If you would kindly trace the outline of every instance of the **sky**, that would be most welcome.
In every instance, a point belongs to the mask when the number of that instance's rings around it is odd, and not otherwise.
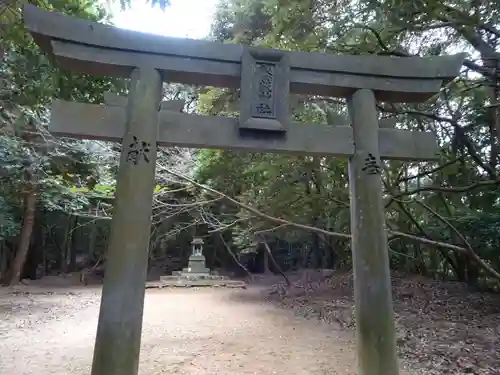
[[[209,34],[212,20],[218,0],[171,0],[171,6],[162,11],[159,6],[153,7],[144,0],[132,0],[132,8],[125,11],[120,11],[119,1],[114,1],[115,5],[111,9],[113,16],[113,25],[123,28],[167,36],[184,37],[195,39],[201,39],[205,37]]]

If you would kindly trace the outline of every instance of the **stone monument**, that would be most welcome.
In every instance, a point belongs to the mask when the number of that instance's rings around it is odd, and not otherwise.
[[[206,267],[206,260],[203,254],[203,246],[204,242],[202,238],[194,237],[191,243],[192,247],[192,251],[188,261],[188,266],[181,271],[176,271],[169,275],[160,277],[160,283],[149,283],[150,287],[191,287],[245,287],[246,285],[243,281],[231,280],[226,276],[211,274],[209,268]]]
[[[202,277],[210,275],[210,270],[206,266],[206,260],[203,254],[203,246],[204,242],[202,238],[195,237],[191,243],[192,247],[192,252],[189,258],[188,263],[188,267],[182,270],[182,274]]]

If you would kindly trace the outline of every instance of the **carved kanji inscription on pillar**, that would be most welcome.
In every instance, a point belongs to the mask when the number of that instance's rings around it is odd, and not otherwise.
[[[364,162],[364,166],[362,169],[362,171],[370,175],[373,175],[380,174],[382,170],[375,157],[372,153],[368,153],[368,155],[365,159]]]
[[[242,64],[240,96],[241,100],[240,109],[240,128],[267,131],[281,132],[286,131],[286,125],[288,121],[289,111],[289,67],[287,55],[281,52],[272,50],[264,52],[248,48],[244,53],[242,59]]]
[[[150,143],[139,139],[135,136],[133,136],[133,141],[128,145],[127,156],[127,162],[131,162],[136,165],[143,159],[148,164],[150,160],[149,158],[149,154],[151,147]]]

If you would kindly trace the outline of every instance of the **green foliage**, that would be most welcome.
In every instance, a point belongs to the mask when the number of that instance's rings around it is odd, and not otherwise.
[[[439,241],[463,246],[449,222],[461,232],[479,255],[496,269],[500,271],[498,206],[500,202],[499,176],[500,170],[500,131],[497,106],[499,100],[495,62],[500,59],[497,50],[499,32],[498,5],[494,2],[456,2],[381,0],[354,2],[343,0],[224,0],[219,3],[210,38],[224,43],[233,42],[298,51],[320,51],[339,54],[432,55],[469,51],[470,56],[459,79],[447,84],[442,93],[426,103],[415,105],[379,103],[380,116],[396,118],[396,128],[434,131],[441,146],[440,163],[415,163],[385,162],[383,180],[387,203],[387,224],[390,228]],[[14,12],[0,16],[10,27],[3,29],[0,49],[3,53],[3,64],[0,68],[0,170],[2,179],[0,208],[5,226],[4,237],[17,232],[14,224],[20,216],[23,193],[34,185],[25,175],[27,165],[35,176],[41,205],[48,210],[79,211],[94,204],[95,199],[112,199],[117,166],[109,161],[97,160],[84,142],[60,143],[50,148],[38,138],[26,137],[31,132],[41,134],[47,119],[47,106],[53,98],[99,103],[105,91],[125,92],[124,82],[59,71],[37,48]],[[199,149],[196,155],[195,179],[267,214],[302,224],[342,233],[350,232],[347,161],[319,156],[311,157]],[[474,264],[464,256],[430,244],[412,243],[400,238],[391,240],[391,260],[394,267],[439,278],[455,278],[473,283],[489,280],[483,271],[474,274]],[[347,241],[288,227],[265,234],[287,264],[287,256],[317,267],[332,267],[351,264]],[[216,224],[229,226],[230,245],[240,252],[252,248],[255,231],[272,229],[272,224],[223,200],[216,200],[201,210],[217,218]],[[197,214],[182,213],[175,224],[171,224],[166,202],[176,204],[191,199],[207,200],[203,192],[196,189],[177,191],[165,176],[159,176],[154,193],[166,201],[155,210],[155,241],[160,243],[169,231],[179,234]],[[239,90],[212,88],[196,89],[173,85],[167,94],[189,100],[197,95],[196,112],[200,114],[234,116],[238,113]],[[345,103],[338,99],[295,95],[292,99],[294,120],[306,124],[317,123],[332,126],[346,123]],[[95,2],[59,1],[50,2],[50,7],[79,17],[108,22],[108,15]],[[169,165],[174,159],[163,154],[158,163]],[[167,2],[151,1],[152,5],[168,6]],[[130,1],[120,1],[123,7],[130,6]],[[413,204],[416,199],[425,205]]]
[[[454,222],[455,225],[468,240],[471,245],[481,257],[495,263],[497,267],[500,267],[500,211],[498,208],[493,212],[483,212],[472,214],[468,214],[458,217]]]
[[[315,0],[225,0],[220,3],[212,31],[212,39],[224,42],[235,42],[292,50],[355,54],[416,55],[425,56],[464,52],[481,58],[466,61],[466,68],[458,79],[446,86],[442,93],[426,103],[415,105],[380,103],[381,116],[395,116],[398,128],[433,131],[440,141],[442,158],[439,163],[414,163],[386,162],[383,179],[387,202],[387,222],[389,227],[416,235],[462,246],[451,227],[431,212],[404,199],[419,199],[459,229],[479,255],[499,270],[498,218],[500,158],[500,139],[495,136],[496,130],[500,133],[497,105],[500,99],[497,91],[490,89],[497,84],[495,70],[484,69],[492,59],[500,59],[497,49],[497,41],[500,34],[497,2],[454,2],[382,0],[371,0],[359,2]],[[203,150],[197,153],[198,166],[196,175],[199,180],[268,214],[296,222],[338,232],[349,232],[349,199],[346,161],[327,158],[256,154],[243,154],[238,152]],[[460,253],[449,253],[443,249],[399,239],[391,241],[391,256],[395,267],[436,277],[468,278],[469,283],[477,283],[477,278],[469,272],[472,266]],[[295,96],[294,101],[294,120],[306,123],[340,124],[346,122],[345,103],[329,98]],[[225,224],[239,220],[232,228],[232,244],[244,249],[250,245],[255,231],[272,228],[272,224],[249,216],[248,212],[229,206],[223,201],[214,205],[213,211],[225,214]],[[318,238],[313,234],[284,227],[274,233],[278,238],[295,241],[325,257],[332,251],[340,258],[345,259],[345,242]],[[202,91],[197,112],[204,114],[234,115],[238,97],[228,90],[212,89]],[[480,270],[479,279],[485,279],[487,275]],[[395,201],[389,201],[392,196],[400,197]]]
[[[9,202],[3,197],[0,197],[0,240],[15,236],[19,233],[20,229],[20,223],[18,219],[13,211],[13,205]]]
[[[106,169],[101,168],[95,156],[89,152],[84,143],[78,141],[62,142],[55,140],[46,142],[47,134],[44,127],[48,121],[48,106],[54,98],[94,103],[103,102],[103,92],[110,91],[123,92],[125,85],[123,81],[93,77],[83,74],[77,74],[59,69],[38,48],[24,27],[18,9],[14,7],[2,12],[0,20],[10,26],[1,30],[0,47],[2,62],[0,69],[0,165],[2,183],[0,189],[0,195],[3,199],[1,207],[5,223],[14,220],[20,221],[20,217],[13,217],[11,212],[20,213],[24,194],[34,188],[37,192],[39,208],[48,210],[79,211],[90,205],[89,199],[78,188],[92,189]],[[109,22],[109,16],[101,5],[92,1],[52,1],[48,4],[42,2],[38,5],[90,20]],[[15,226],[5,224],[0,235],[8,237],[16,233]]]

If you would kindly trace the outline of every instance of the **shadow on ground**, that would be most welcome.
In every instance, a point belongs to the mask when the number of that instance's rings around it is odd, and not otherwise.
[[[394,306],[397,331],[397,341],[400,359],[426,374],[470,374],[487,375],[500,374],[500,294],[470,292],[465,284],[454,282],[440,282],[419,277],[405,277],[401,275],[393,275],[392,279]],[[235,301],[267,301],[282,308],[291,309],[297,315],[310,319],[316,319],[340,326],[347,330],[355,330],[352,275],[345,273],[324,277],[316,271],[305,271],[290,274],[291,288],[286,287],[283,278],[274,275],[267,278],[259,277],[246,292],[232,294],[230,298]]]

